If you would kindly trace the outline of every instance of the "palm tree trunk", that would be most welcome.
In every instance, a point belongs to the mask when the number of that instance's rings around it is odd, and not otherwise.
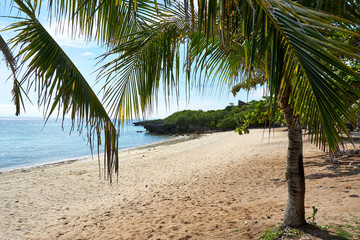
[[[288,91],[280,100],[280,107],[284,115],[286,122],[288,130],[288,148],[287,155],[286,178],[288,186],[288,200],[284,216],[284,225],[287,226],[297,227],[302,225],[306,222],[305,220],[304,197],[305,199],[305,182],[303,162],[302,129],[298,117],[294,116],[293,110],[289,104],[289,98],[290,92]]]

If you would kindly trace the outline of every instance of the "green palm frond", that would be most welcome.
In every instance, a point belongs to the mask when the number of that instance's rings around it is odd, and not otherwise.
[[[211,73],[216,69],[229,79],[233,78],[240,72],[244,72],[248,83],[256,82],[259,72],[264,72],[267,77],[270,91],[270,98],[274,97],[279,98],[290,90],[291,94],[290,103],[294,108],[295,114],[300,116],[303,124],[307,126],[311,136],[317,145],[326,142],[331,150],[335,151],[341,141],[342,131],[348,135],[348,131],[344,123],[344,119],[353,122],[356,116],[350,107],[360,95],[359,91],[353,87],[335,72],[341,72],[345,75],[359,79],[359,75],[346,65],[338,56],[343,56],[359,59],[359,48],[331,38],[331,31],[341,32],[342,34],[358,38],[359,34],[353,31],[355,22],[338,16],[310,9],[291,1],[267,1],[261,0],[238,3],[231,1],[221,1],[218,7],[219,13],[210,12],[209,5],[218,3],[203,0],[199,9],[199,23],[204,25],[200,30],[204,33],[201,41],[196,38],[192,38],[193,48],[191,60],[198,59],[195,71],[203,71]],[[219,55],[219,51],[238,57],[237,63],[233,63],[225,54]],[[225,62],[230,66],[239,71],[229,71]],[[202,36],[200,31],[197,36]]]
[[[22,88],[17,78],[17,64],[15,58],[14,58],[12,53],[6,42],[2,37],[0,34],[0,49],[2,52],[5,58],[6,62],[12,73],[13,79],[13,90],[12,88],[13,101],[15,105],[16,109],[15,115],[17,116],[20,115],[20,111],[21,107],[22,106],[25,112],[24,100],[23,102],[23,95],[28,96]]]
[[[330,1],[322,0],[298,0],[296,2],[304,6],[306,6],[310,7],[314,9],[318,9],[325,12],[340,16],[344,16],[349,20],[355,23],[359,23],[360,19],[360,2],[356,0],[355,1],[341,0],[334,0]]]
[[[38,94],[38,104],[44,107],[44,113],[47,118],[56,111],[64,118],[69,113],[73,123],[73,129],[76,124],[80,132],[84,127],[87,129],[89,142],[92,150],[95,143],[101,144],[101,133],[104,132],[104,165],[107,169],[107,176],[112,182],[112,170],[118,171],[118,134],[112,122],[105,109],[83,76],[71,60],[35,17],[35,8],[28,2],[25,3],[20,0],[13,0],[22,12],[26,13],[27,17],[24,18],[18,17],[16,22],[9,26],[7,30],[17,30],[17,35],[10,41],[15,47],[19,47],[19,58],[25,71],[22,77],[21,84],[28,83],[28,88],[34,87]]]
[[[329,37],[329,31],[337,31],[350,36],[360,37],[351,28],[355,23],[337,16],[307,8],[292,1],[243,1],[239,4],[235,1],[212,1],[200,0],[197,8],[190,9],[191,13],[197,10],[197,14],[192,14],[192,28],[180,27],[173,32],[161,31],[169,22],[160,21],[143,27],[137,33],[129,34],[127,40],[132,40],[114,47],[110,54],[121,54],[118,58],[104,65],[106,71],[107,83],[106,101],[110,104],[114,115],[121,119],[131,116],[123,112],[142,111],[152,102],[158,88],[160,78],[165,76],[165,82],[172,78],[164,73],[172,72],[176,65],[178,46],[166,49],[158,45],[164,43],[160,38],[173,35],[169,41],[188,41],[187,46],[185,70],[190,81],[190,68],[193,72],[194,84],[200,85],[210,78],[224,83],[241,84],[240,76],[245,75],[250,88],[255,78],[266,75],[270,92],[270,98],[277,98],[290,90],[291,94],[290,100],[296,114],[302,117],[303,124],[307,126],[312,138],[318,145],[326,141],[331,150],[336,150],[340,140],[341,132],[348,134],[343,118],[353,122],[355,115],[349,107],[355,101],[354,96],[359,96],[359,91],[333,72],[338,71],[359,79],[358,75],[337,57],[340,56],[358,58],[358,48]],[[188,7],[183,6],[180,21],[186,24]],[[300,91],[299,86],[303,87],[307,91]],[[176,31],[183,33],[176,35]],[[172,8],[172,13],[177,12]],[[196,73],[201,73],[199,78]]]
[[[146,110],[150,110],[157,98],[157,94],[162,81],[165,96],[170,96],[174,92],[178,94],[180,62],[180,54],[179,49],[185,25],[181,21],[172,20],[165,24],[157,24],[136,33],[131,36],[132,40],[118,45],[102,57],[102,61],[105,61],[100,70],[99,77],[106,79],[105,88],[105,101],[111,110],[111,115],[116,120],[122,121],[134,117],[139,117],[140,112],[145,114]]]
[[[292,80],[292,84],[299,81],[302,88],[293,88],[291,104],[294,106],[295,114],[300,115],[304,114],[311,115],[311,118],[302,118],[303,123],[309,126],[310,135],[318,145],[326,140],[330,150],[335,151],[341,139],[341,132],[345,132],[349,136],[348,130],[344,123],[343,118],[353,123],[357,115],[350,111],[350,107],[355,100],[353,95],[360,96],[358,90],[353,87],[343,79],[334,73],[334,69],[341,71],[346,74],[359,78],[359,75],[343,63],[336,55],[340,52],[355,58],[360,58],[356,53],[358,49],[348,46],[336,41],[328,41],[322,30],[324,26],[330,25],[333,16],[329,15],[324,20],[324,12],[317,15],[313,11],[310,16],[298,5],[291,5],[291,10],[288,14],[284,14],[285,10],[289,8],[289,3],[285,6],[279,4],[275,5],[280,11],[274,8],[268,13],[277,21],[277,25],[282,34],[284,44],[287,48],[284,52],[284,56],[289,55],[288,60],[290,73],[297,73],[290,79],[288,74],[281,74],[287,78],[281,80],[282,85]],[[312,17],[313,20],[310,25],[305,17]],[[349,34],[349,31],[338,29],[335,25],[336,30]],[[301,89],[308,90],[308,94],[304,96]],[[315,128],[313,122],[309,122],[310,119],[317,122]],[[358,33],[350,33],[356,36]],[[281,66],[281,70],[287,69]],[[306,111],[304,106],[307,106]]]
[[[69,24],[71,32],[75,37],[78,34],[84,35],[88,40],[94,40],[103,45],[111,47],[121,44],[128,40],[121,36],[127,36],[133,32],[161,21],[168,16],[167,11],[164,7],[164,5],[151,0],[140,1],[130,0],[96,1],[82,0],[53,0],[47,2],[51,20],[52,17],[56,19],[58,23]]]

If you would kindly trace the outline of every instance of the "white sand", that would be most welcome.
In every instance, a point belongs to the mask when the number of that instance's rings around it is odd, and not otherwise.
[[[281,221],[287,197],[285,178],[285,164],[287,145],[287,133],[278,128],[269,142],[269,133],[257,128],[247,135],[240,136],[233,132],[215,133],[192,140],[124,151],[120,153],[121,163],[118,182],[110,186],[108,181],[98,178],[98,163],[96,158],[59,165],[28,169],[24,172],[9,172],[0,174],[0,239],[178,239],[250,239],[255,237],[266,227]],[[320,222],[339,221],[351,213],[359,216],[360,199],[349,195],[359,194],[359,173],[331,175],[336,172],[321,165],[327,156],[309,143],[305,141],[304,149],[306,174],[313,178],[307,179],[306,212],[311,215],[311,206],[318,204]],[[315,174],[322,174],[317,178]]]

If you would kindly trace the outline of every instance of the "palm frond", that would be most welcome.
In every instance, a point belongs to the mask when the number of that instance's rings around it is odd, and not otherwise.
[[[348,2],[341,0],[328,2],[316,0],[316,4],[307,3],[308,8],[302,5],[305,1],[247,0],[239,2],[233,1],[199,0],[196,6],[193,1],[164,1],[163,5],[155,1],[74,1],[52,0],[48,7],[59,21],[65,18],[74,26],[78,25],[81,32],[91,39],[95,37],[101,44],[106,44],[108,51],[103,60],[112,59],[104,64],[100,76],[106,78],[105,89],[105,100],[116,120],[137,116],[155,101],[162,77],[163,78],[165,95],[169,96],[171,87],[178,91],[179,54],[180,44],[186,42],[186,61],[185,68],[190,82],[191,68],[194,73],[202,72],[206,76],[198,78],[201,83],[210,78],[214,80],[220,78],[223,83],[239,83],[239,76],[246,74],[247,83],[251,86],[251,81],[259,76],[267,76],[270,98],[280,98],[283,94],[291,92],[290,104],[294,107],[295,114],[299,115],[308,127],[312,137],[318,145],[326,140],[331,150],[335,150],[339,144],[341,132],[348,133],[343,118],[352,121],[355,115],[349,108],[360,95],[358,91],[333,71],[337,71],[345,75],[359,79],[358,75],[339,58],[344,56],[359,59],[359,50],[355,45],[351,45],[332,38],[331,34],[335,31],[345,35],[359,38],[359,34],[354,31],[358,26],[358,10],[351,8],[358,5],[357,1]],[[332,11],[342,6],[341,14]],[[350,14],[351,18],[343,18],[344,14]],[[325,10],[319,12],[316,8]]]
[[[290,103],[294,108],[296,114],[302,118],[303,124],[307,126],[312,138],[319,146],[326,141],[331,151],[335,151],[341,143],[342,131],[348,135],[348,131],[344,123],[344,119],[353,122],[356,116],[350,107],[360,95],[359,91],[334,72],[341,72],[345,75],[360,79],[359,75],[342,61],[338,56],[344,56],[359,59],[359,48],[331,38],[331,31],[336,31],[346,35],[358,38],[359,34],[354,31],[354,22],[340,16],[307,8],[291,1],[267,1],[263,0],[235,2],[231,1],[224,1],[216,14],[206,10],[211,1],[202,0],[199,9],[199,18],[200,28],[202,32],[201,23],[205,30],[203,35],[207,38],[200,41],[195,38],[191,39],[194,45],[191,59],[198,58],[197,71],[207,71],[211,72],[216,69],[229,78],[235,76],[234,72],[230,71],[222,61],[226,62],[233,67],[237,66],[228,58],[222,58],[218,56],[219,48],[225,53],[228,49],[230,55],[238,56],[238,64],[244,67],[236,67],[240,71],[244,71],[247,75],[246,79],[251,84],[251,79],[255,79],[259,71],[263,71],[268,78],[270,97],[280,97],[290,90],[291,94]],[[214,21],[218,24],[207,24]],[[216,41],[216,47],[211,46]],[[238,24],[232,24],[237,20]],[[260,56],[259,60],[254,56]]]
[[[55,18],[58,23],[62,24],[64,29],[66,22],[74,37],[78,34],[84,35],[89,41],[94,40],[105,46],[111,47],[128,41],[122,36],[127,36],[136,30],[140,30],[144,27],[162,21],[167,15],[167,10],[165,10],[164,5],[151,0],[141,1],[127,0],[115,1],[99,1],[77,0],[70,0],[66,1],[60,0],[53,0],[48,2],[48,11],[50,15],[50,19]]]
[[[15,114],[16,116],[20,115],[20,111],[21,107],[22,106],[25,112],[25,108],[23,99],[23,95],[27,96],[27,95],[23,89],[17,78],[17,64],[15,59],[13,56],[12,52],[8,46],[6,42],[2,37],[0,34],[0,49],[2,52],[5,58],[6,62],[12,73],[13,81],[13,90],[12,88],[13,101],[15,105],[16,110]]]
[[[183,34],[184,26],[184,22],[173,19],[165,24],[157,24],[136,33],[131,36],[131,41],[126,42],[119,44],[101,58],[105,62],[100,69],[99,78],[104,78],[106,81],[104,89],[105,93],[105,101],[111,110],[111,116],[120,123],[125,119],[138,118],[141,113],[145,114],[146,110],[151,111],[152,107],[157,100],[157,94],[162,82],[164,89],[164,95],[167,96],[178,93],[179,82],[180,56],[179,48]]]
[[[103,131],[105,136],[104,143],[104,166],[107,170],[107,178],[112,182],[112,170],[118,171],[118,135],[116,129],[113,124],[105,109],[83,76],[71,60],[36,18],[35,13],[35,8],[28,2],[24,2],[20,0],[14,0],[21,11],[27,14],[26,18],[18,18],[16,22],[9,26],[7,30],[13,30],[17,31],[17,35],[10,41],[14,47],[20,47],[19,54],[20,65],[24,67],[25,71],[21,81],[22,85],[28,82],[28,89],[33,88],[38,92],[38,104],[44,107],[44,113],[47,119],[57,110],[58,114],[64,119],[68,113],[71,117],[73,125],[80,131],[85,127],[87,130],[89,142],[92,150],[95,143],[101,144],[101,134]]]
[[[302,10],[298,5],[293,5],[288,14],[273,8],[271,12],[273,18],[275,19],[284,39],[284,46],[288,46],[284,55],[288,54],[292,56],[287,58],[290,63],[293,67],[289,68],[292,73],[296,68],[298,73],[291,78],[284,78],[281,82],[293,80],[292,85],[298,81],[303,83],[299,84],[305,89],[311,89],[305,97],[300,88],[293,88],[291,102],[297,115],[307,114],[312,116],[310,119],[302,118],[303,123],[309,127],[310,135],[318,145],[326,140],[330,150],[336,151],[340,142],[341,144],[342,131],[349,135],[343,119],[345,119],[353,123],[356,117],[355,113],[351,111],[351,106],[356,100],[353,96],[360,96],[358,90],[353,88],[349,83],[334,73],[334,69],[341,71],[346,74],[359,78],[359,75],[341,61],[336,55],[341,51],[349,56],[359,58],[354,47],[344,46],[342,42],[332,41],[328,41],[321,30],[325,21],[323,12],[317,16],[312,16],[313,21],[310,26],[302,15],[307,13],[303,11],[295,11],[299,8]],[[289,9],[288,5],[275,5],[281,10]],[[331,24],[332,15],[328,15],[327,25]],[[317,121],[316,126],[310,120]],[[349,33],[346,29],[343,33]],[[304,106],[308,106],[305,112]],[[357,33],[350,33],[356,36]],[[300,99],[299,95],[303,95]]]

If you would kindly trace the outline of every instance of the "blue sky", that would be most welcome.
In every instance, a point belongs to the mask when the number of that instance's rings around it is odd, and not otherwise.
[[[228,88],[224,87],[222,91],[212,91],[208,89],[205,95],[199,95],[194,88],[190,93],[190,101],[187,102],[185,94],[185,84],[183,80],[180,86],[181,93],[177,102],[175,98],[170,103],[170,107],[166,107],[164,96],[161,89],[159,93],[158,104],[153,113],[146,118],[162,118],[167,116],[174,112],[185,109],[200,110],[222,109],[231,103],[237,103],[238,100],[247,101],[255,99],[260,99],[263,94],[263,90],[259,89],[248,94],[244,91],[240,92],[236,97],[233,97]],[[64,34],[57,33],[55,25],[50,26],[46,18],[47,13],[43,12],[39,19],[42,23],[68,55],[76,65],[88,81],[91,86],[94,86],[94,91],[99,92],[102,84],[95,84],[96,73],[93,73],[96,69],[95,63],[98,62],[94,59],[105,51],[94,43],[87,43],[80,38],[75,40],[71,39],[65,30]],[[0,117],[9,117],[14,116],[15,108],[11,102],[12,96],[11,97],[12,79],[7,80],[10,73],[1,55],[0,68],[0,79],[1,83],[0,94]],[[26,113],[21,114],[22,117],[42,117],[42,110],[37,107],[36,102],[36,93],[31,92],[29,96],[33,103],[26,101]],[[5,16],[9,16],[9,5],[7,0],[7,4],[0,3],[0,15]],[[13,20],[3,17],[0,20],[0,29],[6,26]],[[14,34],[9,31],[0,33],[6,41]],[[11,15],[16,14],[16,10],[12,10]]]

